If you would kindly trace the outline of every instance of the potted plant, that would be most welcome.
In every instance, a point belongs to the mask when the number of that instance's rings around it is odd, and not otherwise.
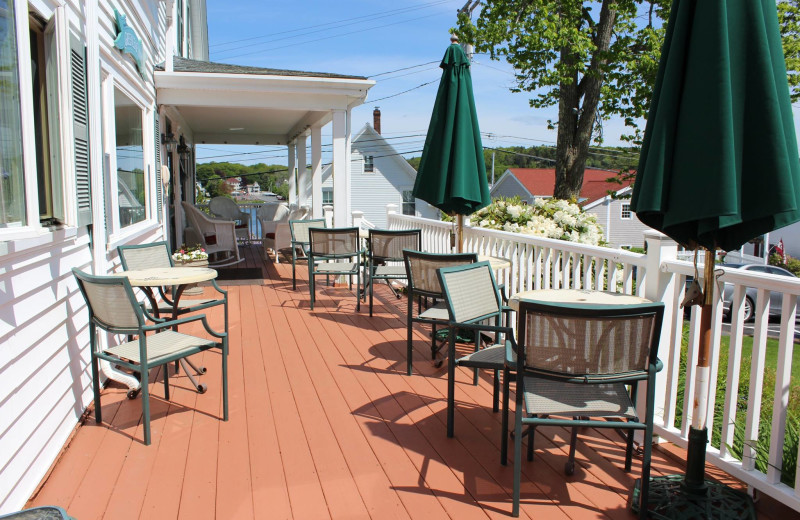
[[[172,256],[174,262],[176,266],[198,267],[208,265],[208,255],[203,248],[199,246],[187,247],[186,245],[182,245]]]

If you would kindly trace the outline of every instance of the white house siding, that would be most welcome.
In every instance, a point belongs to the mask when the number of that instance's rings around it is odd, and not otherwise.
[[[495,184],[490,193],[492,199],[501,198],[499,197],[509,198],[520,195],[524,201],[528,203],[532,203],[532,199],[528,201],[529,197],[521,195],[528,193],[524,186],[520,183],[516,177],[509,173],[505,173]]]
[[[142,41],[147,58],[143,80],[130,58],[113,49],[115,31],[113,8],[108,2],[96,1],[95,21],[84,19],[88,10],[85,2],[63,3],[43,0],[30,5],[48,22],[54,21],[60,44],[57,55],[59,106],[59,141],[65,225],[52,231],[33,225],[28,229],[0,229],[0,409],[0,515],[22,508],[47,472],[92,399],[87,309],[70,270],[74,268],[102,274],[118,269],[116,245],[162,240],[165,232],[156,211],[155,136],[152,122],[156,108],[152,72],[155,61],[163,58],[165,13],[163,2],[114,2]],[[100,158],[104,151],[114,156],[113,102],[104,104],[111,86],[117,85],[143,109],[143,146],[149,206],[146,220],[122,229],[105,228],[119,208],[114,205],[115,197],[107,197],[110,178],[92,184],[105,188],[92,193],[95,233],[91,241],[88,227],[77,225],[73,148],[69,33],[79,36],[85,44],[87,35],[96,34],[94,53],[99,49],[99,60],[88,59],[89,99],[91,177],[103,176]],[[28,41],[27,31],[18,31],[18,42]],[[15,0],[15,8],[27,10],[27,2]],[[102,85],[93,84],[91,78],[101,78]],[[26,139],[31,139],[29,130],[23,127]],[[24,163],[29,169],[35,160]]]
[[[397,204],[398,212],[402,212],[402,192],[413,188],[416,173],[407,163],[383,138],[367,125],[353,139],[351,159],[351,206],[353,210],[363,211],[365,219],[377,227],[382,228],[387,226],[386,209],[387,204]],[[438,210],[417,198],[415,206],[416,214],[426,218],[438,219]],[[332,188],[333,185],[329,166],[323,172],[323,189]],[[364,172],[364,155],[374,156],[373,172]]]
[[[630,219],[621,219],[622,204],[630,204],[630,199],[621,199],[613,200],[607,198],[586,209],[587,213],[597,216],[597,221],[606,233],[606,239],[611,247],[617,248],[623,246],[644,247],[644,232],[650,228],[638,220],[633,212]]]

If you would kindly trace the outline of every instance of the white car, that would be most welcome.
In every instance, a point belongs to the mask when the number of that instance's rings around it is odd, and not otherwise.
[[[776,266],[756,264],[724,264],[720,266],[726,269],[733,268],[745,270],[756,273],[762,273],[792,277],[796,277],[794,274],[785,269]],[[749,321],[754,318],[757,289],[748,286],[745,291],[744,310],[744,322]],[[732,284],[726,283],[723,290],[723,311],[724,315],[728,320],[731,316],[732,302],[734,288]],[[770,292],[769,313],[770,316],[779,316],[781,313],[782,299],[783,294],[779,292]]]

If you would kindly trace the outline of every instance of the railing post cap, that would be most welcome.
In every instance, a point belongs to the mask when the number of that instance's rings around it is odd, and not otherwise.
[[[364,213],[363,211],[359,210],[352,210],[352,212],[351,213],[354,218],[363,217]]]
[[[677,243],[673,239],[666,235],[656,230],[646,230],[643,234],[646,240],[650,241],[673,242]]]

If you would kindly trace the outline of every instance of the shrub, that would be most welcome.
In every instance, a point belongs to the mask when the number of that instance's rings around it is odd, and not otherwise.
[[[603,230],[597,222],[596,217],[585,212],[576,204],[565,200],[537,198],[532,205],[523,204],[519,196],[511,198],[499,198],[487,207],[476,212],[472,217],[473,224],[479,227],[520,233],[593,245],[603,245]]]

